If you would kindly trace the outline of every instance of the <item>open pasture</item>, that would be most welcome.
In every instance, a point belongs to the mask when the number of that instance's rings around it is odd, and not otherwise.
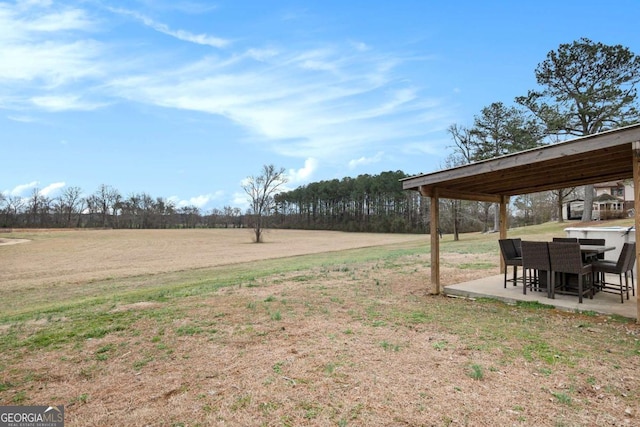
[[[251,270],[251,263],[265,260],[339,251],[350,249],[409,242],[428,242],[428,237],[412,235],[324,232],[289,230],[266,231],[264,244],[252,244],[252,231],[245,229],[206,229],[195,230],[56,230],[14,233],[15,239],[3,234],[4,242],[20,239],[23,243],[8,246],[0,244],[0,300],[7,302],[7,310],[15,310],[25,306],[33,309],[35,304],[65,303],[84,297],[104,296],[141,288],[157,287],[159,274],[190,272],[234,265],[241,270]]]
[[[542,306],[509,306],[493,301],[468,301],[430,295],[428,236],[360,234],[296,231],[271,231],[265,244],[253,244],[248,230],[191,230],[135,231],[106,230],[8,234],[0,237],[30,239],[27,243],[0,247],[0,405],[65,404],[67,425],[188,426],[231,425],[235,426],[510,425],[570,426],[637,425],[640,396],[640,328],[620,318],[559,312]],[[497,235],[472,234],[455,243],[448,235],[443,238],[441,272],[445,284],[498,273]],[[519,236],[558,234],[559,226],[519,229]]]

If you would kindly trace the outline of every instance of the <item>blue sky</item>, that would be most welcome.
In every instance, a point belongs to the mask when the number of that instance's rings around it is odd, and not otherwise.
[[[173,200],[177,206],[196,205],[204,211],[229,206],[246,208],[248,200],[240,185],[245,177],[258,174],[263,164],[286,168],[291,189],[315,181],[400,169],[411,175],[441,169],[452,145],[446,129],[454,123],[468,127],[482,108],[498,100],[510,105],[515,97],[536,88],[534,70],[550,50],[583,37],[608,44],[622,44],[640,55],[640,32],[637,27],[639,1],[441,1],[293,1],[191,0],[69,1],[28,0],[0,2],[0,191],[9,196],[28,196],[36,188],[49,197],[57,197],[65,186],[80,187],[88,196],[105,183],[126,196],[141,192]]]

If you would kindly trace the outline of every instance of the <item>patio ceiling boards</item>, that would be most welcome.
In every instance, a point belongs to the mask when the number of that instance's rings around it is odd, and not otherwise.
[[[510,196],[632,178],[633,174],[632,147],[634,142],[640,141],[640,124],[631,126],[508,155],[440,171],[411,177],[402,180],[403,190],[419,190],[424,196],[433,196],[436,188],[438,197],[455,199],[500,202],[502,196]]]

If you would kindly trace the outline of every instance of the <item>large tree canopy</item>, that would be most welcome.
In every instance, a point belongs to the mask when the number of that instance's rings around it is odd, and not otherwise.
[[[602,43],[595,43],[585,37],[570,44],[561,44],[557,50],[549,52],[546,59],[538,65],[535,71],[536,79],[542,90],[530,90],[527,96],[517,97],[516,101],[525,106],[543,122],[549,134],[582,136],[601,132],[637,122],[640,117],[637,106],[637,86],[640,81],[640,58],[627,48],[620,45],[606,45]],[[585,186],[583,221],[588,221],[592,219],[593,186]]]
[[[570,44],[561,44],[557,50],[549,52],[546,59],[535,69],[536,81],[543,89],[529,91],[528,95],[516,98],[517,102],[527,107],[542,120],[550,133],[580,136],[592,134],[637,122],[639,117],[636,101],[637,95],[637,86],[640,81],[640,57],[621,45],[607,45],[582,38]]]
[[[473,160],[480,160],[492,158],[510,153],[524,150],[538,146],[542,140],[542,132],[536,120],[528,117],[524,111],[515,107],[507,107],[501,102],[494,102],[489,106],[482,109],[480,115],[475,117],[473,127],[470,131],[474,148]]]
[[[474,125],[470,128],[466,128],[453,124],[448,130],[452,137],[455,145],[453,155],[447,160],[453,164],[463,164],[495,157],[536,147],[542,143],[544,134],[538,120],[515,106],[507,107],[501,102],[495,102],[482,109],[480,115],[474,116]],[[485,225],[489,215],[490,204],[484,203],[484,211]],[[453,223],[457,224],[458,207],[454,204],[452,208],[454,218]],[[498,228],[498,216],[494,214],[494,229]],[[456,228],[454,224],[454,240],[457,240]]]

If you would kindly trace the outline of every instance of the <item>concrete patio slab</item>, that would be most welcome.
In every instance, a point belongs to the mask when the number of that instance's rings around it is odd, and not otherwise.
[[[578,296],[556,294],[555,299],[548,298],[545,292],[527,291],[527,295],[523,295],[523,289],[521,284],[514,286],[510,283],[504,288],[502,275],[497,275],[462,283],[444,286],[443,292],[445,295],[476,299],[477,298],[493,298],[509,304],[514,304],[518,301],[536,301],[542,304],[551,305],[559,309],[569,311],[591,311],[601,314],[616,315],[637,320],[637,299],[630,293],[630,300],[625,299],[624,303],[620,303],[619,296],[614,294],[599,292],[592,299],[584,298],[582,303],[578,303]]]

